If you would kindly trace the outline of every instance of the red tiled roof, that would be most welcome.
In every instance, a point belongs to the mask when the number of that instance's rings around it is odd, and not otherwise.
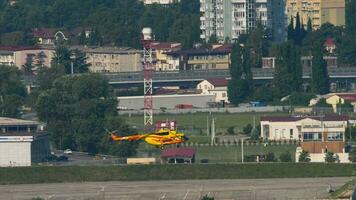
[[[211,78],[207,79],[207,81],[216,87],[223,87],[228,85],[228,81],[224,78]]]
[[[55,36],[55,32],[56,34],[57,30],[52,28],[41,28],[39,29],[34,29],[33,32],[33,36],[36,38],[44,38],[48,39],[56,37]]]
[[[181,48],[181,44],[179,43],[151,43],[151,48],[154,49],[162,49],[167,50],[171,49],[178,50]]]
[[[309,118],[312,119],[320,121],[347,121],[351,118],[350,117],[341,115],[330,115],[326,116],[271,116],[261,117],[261,119],[260,121],[281,122],[294,122]]]
[[[3,45],[5,46],[0,45],[0,50],[5,51],[14,51],[29,50],[33,50],[40,49],[39,47],[33,46],[19,46]]]
[[[335,44],[335,42],[333,38],[327,38],[325,42],[324,43],[325,46],[334,46]]]
[[[347,101],[354,102],[356,102],[356,94],[335,94],[338,96],[343,99]]]
[[[180,157],[191,158],[195,156],[196,150],[192,148],[171,148],[169,149],[165,149],[162,154],[161,157],[165,158],[174,157]]]

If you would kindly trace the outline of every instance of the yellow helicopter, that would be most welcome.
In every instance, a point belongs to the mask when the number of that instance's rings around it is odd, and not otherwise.
[[[147,143],[161,149],[163,149],[165,145],[180,144],[188,140],[184,133],[178,132],[174,130],[164,129],[159,129],[158,131],[151,133],[139,134],[128,136],[117,136],[115,130],[114,132],[110,132],[111,138],[112,140],[117,141],[137,141],[142,139]]]

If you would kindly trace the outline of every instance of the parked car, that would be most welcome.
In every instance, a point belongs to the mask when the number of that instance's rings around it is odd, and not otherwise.
[[[66,149],[65,151],[64,149],[64,154],[71,155],[73,153],[71,149]]]

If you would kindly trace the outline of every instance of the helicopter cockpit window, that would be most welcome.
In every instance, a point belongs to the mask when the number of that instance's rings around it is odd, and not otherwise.
[[[166,135],[169,135],[169,132],[163,132],[156,134],[159,135],[164,135],[162,136]]]

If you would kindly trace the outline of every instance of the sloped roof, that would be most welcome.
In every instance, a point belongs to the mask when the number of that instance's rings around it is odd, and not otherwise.
[[[181,48],[181,44],[179,43],[151,43],[151,48],[154,49],[159,49],[168,50],[173,49],[177,50]]]
[[[325,42],[324,43],[325,46],[334,46],[335,44],[335,40],[332,38],[327,38]]]
[[[350,94],[336,94],[336,96],[338,96],[343,99],[347,101],[354,102],[356,102],[356,94],[352,94],[354,93]]]
[[[341,115],[329,115],[325,116],[269,116],[261,117],[261,121],[278,122],[294,122],[309,118],[310,119],[312,119],[320,121],[347,121],[351,118],[350,117]]]
[[[223,87],[228,85],[228,81],[224,78],[211,78],[207,79],[207,81],[216,87]]]
[[[195,156],[196,150],[192,148],[172,148],[168,149],[165,149],[161,155],[162,158],[179,157],[187,158],[191,158]]]

